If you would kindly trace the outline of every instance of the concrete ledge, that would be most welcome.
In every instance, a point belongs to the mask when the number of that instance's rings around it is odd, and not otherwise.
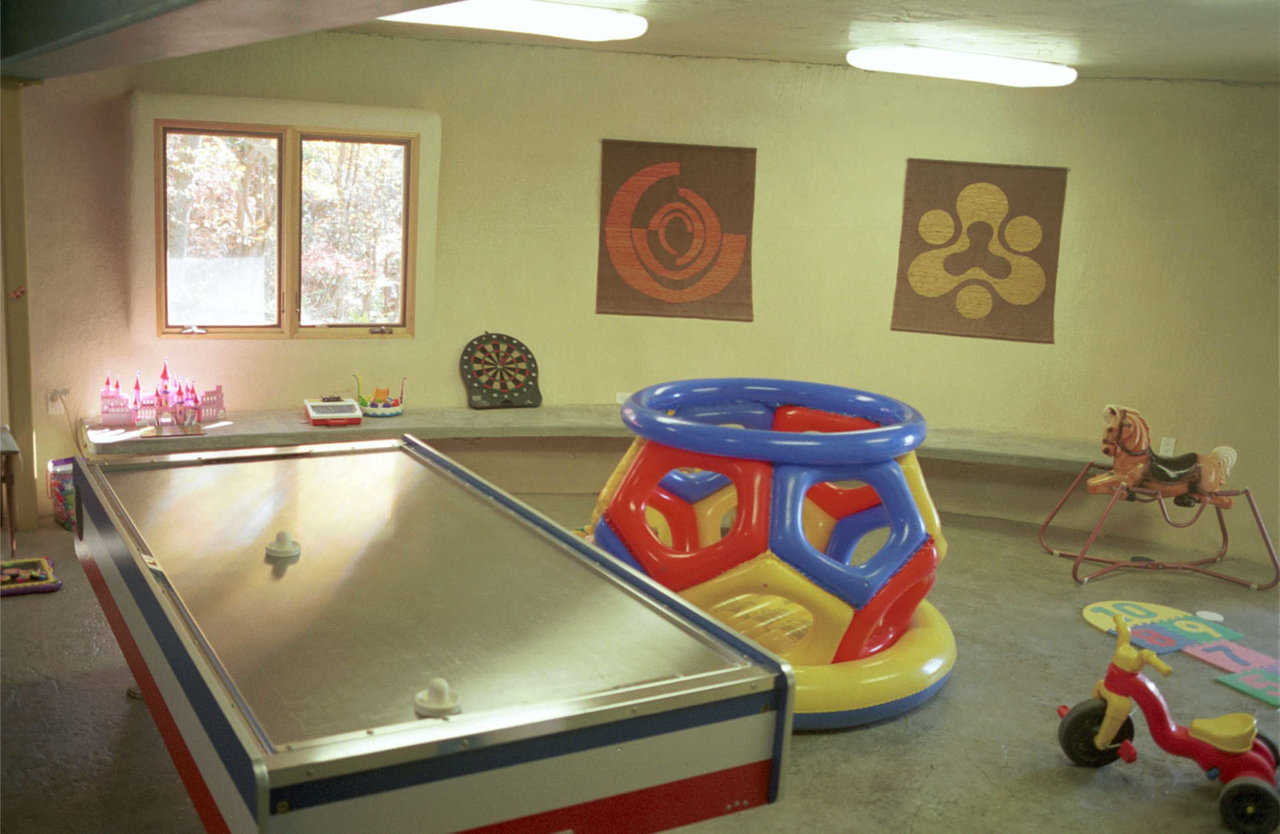
[[[587,405],[543,406],[536,408],[516,408],[481,410],[452,407],[407,408],[401,416],[380,418],[365,417],[359,426],[312,427],[301,410],[230,412],[225,422],[209,426],[201,436],[140,437],[137,432],[81,427],[85,453],[94,456],[119,455],[151,455],[261,446],[265,447],[395,438],[407,433],[426,439],[450,438],[577,437],[629,437],[616,405]]]
[[[1088,461],[1104,462],[1108,459],[1101,453],[1100,442],[1085,440],[1065,440],[965,429],[937,429],[929,428],[924,443],[917,452],[919,458],[977,464],[994,465],[1062,472],[1078,473]]]
[[[310,425],[300,410],[232,412],[224,423],[212,425],[200,436],[146,437],[133,432],[82,427],[83,450],[91,456],[150,455],[259,446],[283,446],[322,442],[394,438],[407,433],[427,439],[501,438],[628,438],[632,436],[621,421],[617,404],[593,405],[545,405],[535,408],[477,410],[455,407],[423,407],[406,409],[403,415],[387,418],[365,418],[359,426],[319,427]],[[1098,444],[1087,440],[1059,440],[966,429],[930,428],[918,456],[927,459],[1077,473],[1088,460],[1101,460]]]

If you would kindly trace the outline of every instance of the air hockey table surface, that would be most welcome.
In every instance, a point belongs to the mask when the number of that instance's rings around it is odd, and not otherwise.
[[[793,684],[789,667],[411,436],[395,440],[76,462],[78,555],[203,823],[211,831],[653,831],[776,800],[791,724]],[[435,694],[457,696],[457,712],[419,718],[414,702],[437,679]],[[295,557],[274,546],[281,530],[299,546]]]

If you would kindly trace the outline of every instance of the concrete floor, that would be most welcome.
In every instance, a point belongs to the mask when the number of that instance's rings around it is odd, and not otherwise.
[[[943,514],[951,549],[930,599],[951,623],[960,649],[955,671],[938,697],[898,720],[850,730],[794,736],[780,803],[684,828],[691,834],[804,831],[815,832],[1197,832],[1221,830],[1217,809],[1218,785],[1207,781],[1192,762],[1168,755],[1155,746],[1137,717],[1139,761],[1090,771],[1072,766],[1058,748],[1056,706],[1085,699],[1109,659],[1114,641],[1084,623],[1080,610],[1094,601],[1128,599],[1221,613],[1249,647],[1280,658],[1280,593],[1256,592],[1204,577],[1167,573],[1122,573],[1082,587],[1071,582],[1071,562],[1042,553],[1032,527],[1011,522]],[[0,828],[5,832],[195,832],[202,829],[144,704],[125,696],[132,679],[75,556],[71,534],[52,526],[19,536],[20,555],[50,557],[65,586],[56,593],[4,598],[1,604],[3,700],[0,730]],[[1185,654],[1166,657],[1176,673],[1159,683],[1178,721],[1238,711],[1256,714],[1263,732],[1280,739],[1280,711],[1214,681],[1216,670]],[[1234,536],[1230,567],[1265,579],[1265,557],[1246,531]],[[543,506],[552,517],[585,517],[577,498]],[[1156,556],[1130,541],[1128,552]]]

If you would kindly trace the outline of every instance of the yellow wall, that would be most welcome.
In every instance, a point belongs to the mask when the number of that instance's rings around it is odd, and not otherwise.
[[[886,393],[918,406],[934,426],[1007,430],[1048,437],[1091,438],[1100,433],[1102,405],[1114,401],[1142,409],[1157,436],[1177,436],[1179,452],[1230,443],[1242,453],[1233,482],[1254,487],[1277,534],[1280,409],[1280,347],[1277,343],[1278,95],[1276,87],[1184,82],[1084,81],[1060,90],[1020,90],[874,75],[837,67],[605,54],[577,50],[401,40],[364,35],[318,34],[191,58],[49,82],[23,91],[34,390],[70,386],[74,405],[88,412],[105,371],[154,375],[162,356],[202,382],[223,381],[232,408],[293,407],[304,396],[349,389],[352,370],[371,380],[409,377],[409,403],[463,404],[455,363],[464,342],[487,328],[514,334],[531,346],[541,362],[543,395],[549,403],[612,403],[615,393],[668,379],[710,375],[760,375],[822,380]],[[128,196],[137,186],[130,168],[128,96],[132,90],[299,99],[334,103],[419,108],[441,116],[442,142],[434,287],[422,293],[416,339],[387,345],[158,340],[153,321],[152,274],[132,267]],[[1044,345],[890,332],[905,166],[908,157],[1056,166],[1069,168],[1057,291],[1055,345]],[[758,148],[753,267],[755,322],[739,323],[597,315],[593,312],[602,138],[748,146]],[[67,454],[71,447],[63,425],[40,408],[36,416],[40,458]]]
[[[37,465],[31,453],[34,440],[34,429],[31,404],[26,393],[32,388],[32,368],[28,322],[29,295],[27,291],[26,246],[21,130],[21,105],[19,84],[6,81],[0,87],[0,193],[0,370],[0,424],[8,428],[18,448],[17,462],[9,461],[15,474],[12,490],[13,503],[4,507],[5,521],[23,529],[35,526],[39,503],[35,486]],[[14,519],[7,519],[12,507]]]

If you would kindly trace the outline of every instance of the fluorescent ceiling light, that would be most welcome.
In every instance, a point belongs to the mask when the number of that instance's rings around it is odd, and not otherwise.
[[[845,57],[848,63],[860,69],[972,81],[1018,87],[1064,86],[1073,82],[1077,76],[1076,69],[1063,65],[1019,59],[961,53],[927,48],[902,46],[877,46],[850,50]]]
[[[639,15],[607,9],[563,4],[538,0],[463,0],[378,18],[382,20],[522,33],[585,41],[604,41],[634,39],[647,31],[647,20]]]

